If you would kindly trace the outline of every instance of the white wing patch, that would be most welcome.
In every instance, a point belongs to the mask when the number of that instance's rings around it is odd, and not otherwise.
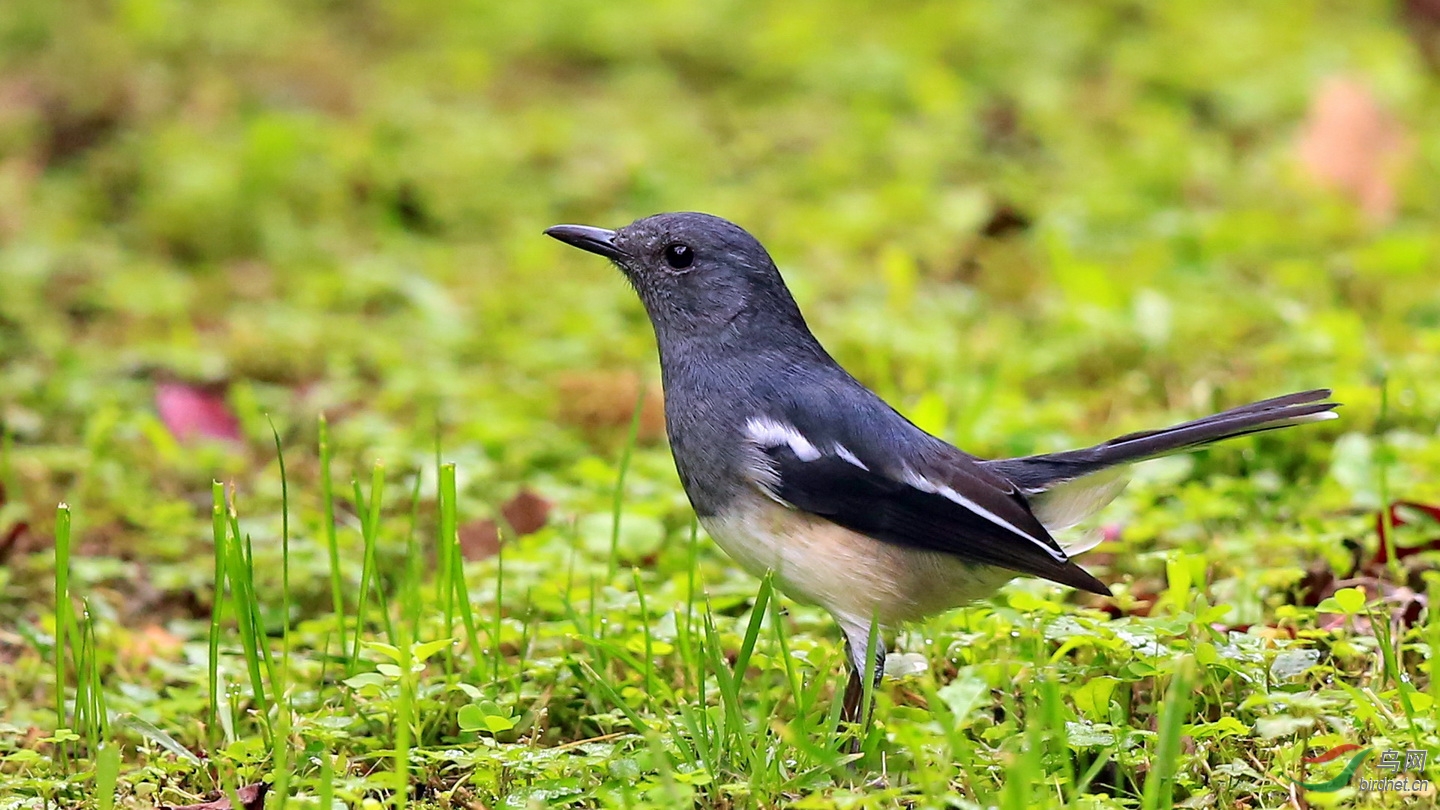
[[[834,451],[837,456],[843,460],[865,471],[869,471],[870,468],[866,465],[846,447],[838,443],[834,447]]]
[[[1064,551],[1044,542],[961,494],[948,485],[938,484],[924,477],[907,467],[904,471],[903,479],[904,483],[921,491],[942,496],[1001,527],[1031,542],[1042,549],[1058,562],[1067,562],[1068,558]]]
[[[805,462],[813,461],[821,457],[819,449],[794,427],[777,421],[761,417],[749,419],[746,425],[746,431],[750,438],[762,448],[771,448],[787,445],[799,460]]]

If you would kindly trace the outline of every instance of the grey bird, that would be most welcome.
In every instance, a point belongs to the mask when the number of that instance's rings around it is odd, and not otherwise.
[[[1268,399],[1165,429],[1129,434],[1086,449],[1001,460],[981,460],[918,428],[844,370],[815,339],[770,256],[755,238],[732,222],[702,213],[667,213],[643,218],[618,230],[575,225],[554,225],[545,234],[615,262],[638,293],[656,333],[663,384],[667,432],[678,474],[703,528],[738,564],[757,577],[771,572],[779,589],[798,601],[819,605],[833,614],[849,645],[850,675],[843,708],[845,718],[858,722],[869,713],[861,704],[866,676],[879,680],[886,655],[874,640],[879,629],[913,621],[983,598],[1020,573],[1109,597],[1108,587],[1078,565],[1052,535],[1094,513],[1117,495],[1126,480],[1116,467],[1238,436],[1336,417],[1329,390],[1314,390]]]

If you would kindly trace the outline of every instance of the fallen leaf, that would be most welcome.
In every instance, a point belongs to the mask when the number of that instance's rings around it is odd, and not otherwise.
[[[183,442],[198,438],[235,442],[242,440],[238,421],[230,411],[225,399],[223,388],[212,386],[202,386],[172,381],[164,381],[156,383],[155,402],[160,418],[172,435]]]
[[[28,523],[22,519],[7,527],[0,523],[0,564],[6,563],[13,553],[29,551],[25,540],[30,527]],[[3,483],[0,483],[0,508],[7,504],[7,495]]]
[[[528,535],[540,530],[547,524],[552,505],[548,500],[528,489],[522,489],[501,507],[501,516],[505,524],[516,537]],[[456,529],[463,558],[473,561],[486,559],[498,553],[502,543],[500,525],[493,519],[479,519],[464,524]]]
[[[1392,618],[1408,625],[1418,620],[1426,598],[1403,583],[1394,582],[1390,564],[1385,513],[1377,510],[1373,517],[1376,537],[1374,553],[1366,552],[1358,541],[1346,540],[1345,545],[1351,556],[1349,566],[1337,572],[1326,561],[1315,561],[1307,569],[1297,588],[1297,604],[1314,608],[1342,588],[1360,586],[1368,593],[1379,594],[1390,607]],[[1437,536],[1418,544],[1395,545],[1396,560],[1407,561],[1408,577],[1417,574],[1415,566],[1424,562],[1413,558],[1425,552],[1440,553],[1440,506],[1410,501],[1394,501],[1388,507],[1390,528],[1413,525],[1421,521],[1436,524]],[[1345,617],[1330,615],[1319,618],[1318,625],[1325,629],[1333,629],[1346,624]]]
[[[202,803],[186,805],[161,805],[161,810],[260,810],[264,805],[264,796],[269,786],[265,783],[257,783],[239,788],[235,793],[241,804],[239,809],[235,808],[229,797],[223,794],[214,799]]]
[[[0,534],[0,562],[4,562],[8,557],[11,551],[22,546],[21,540],[27,533],[30,527],[27,522],[19,521]]]
[[[550,501],[527,489],[522,489],[501,507],[501,513],[505,521],[517,536],[524,536],[538,531],[546,525],[551,507]]]
[[[1413,518],[1422,515],[1438,525],[1436,530],[1440,530],[1440,506],[1426,504],[1410,501],[1394,501],[1389,506],[1390,528],[1414,524]],[[1390,562],[1388,547],[1386,523],[1384,511],[1376,512],[1375,520],[1376,532],[1379,539],[1376,555],[1371,562],[1372,565],[1384,565]],[[1395,544],[1395,557],[1401,560],[1426,551],[1440,551],[1440,534],[1436,537],[1418,545],[1402,546]]]
[[[464,559],[474,561],[488,559],[499,552],[501,542],[498,526],[495,521],[487,519],[469,521],[460,526],[457,531],[460,548]]]
[[[1409,152],[1407,138],[1399,122],[1377,102],[1365,84],[1353,78],[1336,76],[1325,80],[1315,94],[1298,145],[1298,157],[1307,174],[1320,185],[1340,192],[1353,200],[1368,217],[1377,222],[1389,221],[1395,213],[1396,199],[1393,178],[1402,170]]]
[[[1407,31],[1432,71],[1440,71],[1440,0],[1403,0],[1401,7],[1401,17]]]
[[[996,205],[989,218],[981,227],[980,232],[983,236],[991,238],[1001,238],[1025,231],[1032,225],[1032,219],[1025,213],[1009,203],[1002,202]]]
[[[634,416],[637,401],[641,403],[638,441],[651,443],[664,435],[663,395],[658,386],[647,384],[635,372],[593,371],[570,373],[559,377],[556,383],[558,394],[557,420],[593,434],[628,428]]]
[[[153,660],[171,660],[177,657],[184,641],[160,625],[151,622],[130,636],[130,644],[122,652],[133,666],[142,666]]]

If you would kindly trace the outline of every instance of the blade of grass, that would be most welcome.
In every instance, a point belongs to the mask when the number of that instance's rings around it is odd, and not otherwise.
[[[461,621],[464,628],[472,665],[472,673],[478,673],[483,649],[479,644],[477,627],[469,597],[468,587],[465,580],[458,534],[456,467],[452,462],[439,467],[439,501],[441,519],[439,555],[448,561],[449,581],[445,585],[446,600],[451,600],[458,605]],[[445,631],[453,633],[453,622],[447,618]]]
[[[755,648],[768,605],[773,593],[773,573],[767,573],[762,579],[751,611],[751,615],[741,647],[737,654],[734,667],[737,679],[743,677]]]
[[[421,472],[417,470],[411,497],[411,521],[407,541],[406,567],[400,589],[402,619],[398,626],[400,658],[398,662],[401,671],[399,700],[396,709],[396,732],[394,762],[396,781],[394,806],[399,810],[407,806],[410,792],[411,750],[414,740],[414,730],[417,726],[416,709],[418,686],[418,675],[416,671],[415,646],[420,623],[421,605],[416,534],[420,497]],[[454,636],[446,636],[446,642],[452,641]]]
[[[1182,731],[1190,712],[1195,664],[1193,656],[1186,655],[1178,664],[1165,695],[1158,726],[1156,748],[1151,760],[1151,769],[1146,777],[1142,795],[1142,807],[1146,810],[1168,810],[1174,806],[1175,775],[1180,764]]]
[[[622,712],[630,722],[637,733],[642,735],[649,731],[649,726],[639,714],[625,702],[618,692],[587,663],[582,661],[580,665],[581,669],[596,687],[600,690],[607,701]]]
[[[116,717],[116,723],[119,727],[136,734],[160,747],[180,760],[197,769],[203,769],[206,765],[199,757],[169,734],[148,721],[130,713],[122,713]]]
[[[372,589],[376,594],[381,620],[385,628],[387,641],[393,646],[396,642],[395,631],[390,619],[384,588],[380,585],[376,549],[384,486],[384,466],[378,460],[372,468],[370,498],[366,499],[358,480],[352,480],[353,494],[360,514],[363,545],[363,557],[361,587],[354,631],[353,666],[358,662],[369,597]]]
[[[217,711],[222,742],[227,745],[235,742],[238,738],[235,720],[236,713],[235,698],[236,689],[225,679],[225,674],[222,670],[219,674],[219,694],[224,699]]]
[[[495,557],[496,563],[494,617],[489,639],[492,659],[491,664],[491,679],[498,682],[501,678],[502,644],[503,621],[504,619],[505,550],[506,529],[497,524],[498,541]],[[468,603],[468,596],[463,594],[459,597]],[[457,568],[464,568],[457,564]]]
[[[281,486],[281,603],[280,608],[282,624],[281,659],[278,673],[272,672],[272,687],[279,707],[276,732],[278,744],[274,746],[274,765],[272,773],[276,810],[284,810],[288,802],[292,768],[288,739],[291,724],[292,710],[291,694],[288,685],[290,668],[291,642],[290,564],[289,559],[290,529],[289,487],[282,442],[273,421],[267,416],[274,443]]]
[[[328,750],[323,750],[319,756],[319,769],[317,793],[319,798],[318,807],[324,810],[334,810],[334,778],[332,756]]]
[[[733,717],[734,703],[731,697],[735,691],[734,679],[731,671],[724,659],[724,649],[719,637],[712,613],[708,605],[703,618],[704,640],[702,646],[709,672],[714,675],[721,710],[715,718],[716,726],[710,732],[720,751],[730,750],[730,729],[737,720]],[[706,706],[703,687],[701,692],[702,708]]]
[[[873,672],[862,673],[861,723],[856,732],[862,740],[862,753],[868,758],[878,746],[881,741],[881,735],[875,721],[875,690],[877,686],[877,679]],[[883,658],[884,652],[881,647],[881,633],[879,621],[872,617],[867,638],[865,660],[868,666],[875,666],[877,658],[882,662],[878,665],[883,666]]]
[[[328,423],[323,413],[319,418],[318,424],[323,528],[329,559],[329,571],[332,605],[338,630],[338,645],[343,654],[347,649],[344,591],[335,519],[333,482],[332,477],[332,455]]]
[[[682,700],[676,706],[681,718],[681,722],[689,737],[698,759],[712,776],[719,771],[720,765],[715,755],[716,748],[710,738],[707,725],[703,720],[705,713],[705,705],[692,706]]]
[[[647,694],[654,694],[651,690],[654,679],[653,668],[653,642],[644,584],[637,567],[632,567],[632,578],[640,611],[640,623],[642,630],[644,655],[643,668],[643,680],[646,685]]]
[[[809,736],[809,729],[807,716],[810,706],[806,701],[800,676],[795,667],[794,660],[791,654],[784,624],[779,599],[773,599],[769,602],[772,628],[784,667],[787,683],[789,687],[791,698],[795,705],[795,723],[798,735]]]
[[[121,761],[119,747],[113,743],[105,743],[97,753],[95,765],[96,771],[95,792],[98,810],[112,810],[115,804],[116,792]]]
[[[94,620],[88,601],[84,603],[85,626],[84,637],[87,648],[87,674],[90,686],[90,694],[95,722],[96,745],[91,750],[93,756],[110,734],[108,708],[101,680],[99,650],[95,635]]]
[[[81,614],[78,622],[74,617],[73,605],[67,622],[68,632],[72,644],[71,657],[75,665],[76,679],[75,715],[76,732],[84,737],[88,746],[87,751],[92,758],[98,756],[103,742],[109,735],[108,717],[103,692],[101,688],[100,669],[93,622],[88,603],[82,600]]]
[[[227,543],[226,502],[223,483],[212,481],[212,522],[214,558],[212,611],[208,637],[208,658],[207,662],[210,705],[208,731],[210,751],[218,750],[220,743],[219,732],[220,710],[222,696],[219,690],[219,642],[223,618],[224,596],[226,591],[225,574],[225,561],[227,553]]]
[[[227,514],[230,537],[227,542],[224,575],[229,585],[229,591],[254,699],[268,743],[273,744],[273,730],[270,726],[270,702],[260,668],[268,662],[267,649],[262,641],[258,620],[258,608],[252,588],[253,560],[247,537],[242,537],[232,491]]]
[[[1440,577],[1431,577],[1428,582],[1427,595],[1427,611],[1428,617],[1426,630],[1427,638],[1426,645],[1430,651],[1428,678],[1432,707],[1440,707],[1440,662],[1435,651],[1440,651]]]
[[[455,465],[442,463],[440,453],[440,441],[437,433],[436,440],[436,460],[439,518],[439,525],[435,548],[438,571],[436,582],[437,597],[442,609],[444,632],[454,637],[455,600],[466,601],[462,576],[461,585],[458,589],[453,569],[459,564],[460,552],[458,545],[458,523],[456,515],[456,502]],[[454,654],[453,649],[446,657],[446,674],[453,674]],[[480,651],[471,637],[470,655],[473,661],[479,661]]]
[[[964,725],[966,718],[955,715],[940,694],[932,679],[928,677],[923,685],[923,693],[927,704],[934,715],[949,747],[945,761],[952,763],[969,763],[977,760],[973,746],[963,732]]]
[[[70,599],[69,586],[71,566],[71,512],[67,504],[62,502],[57,507],[55,535],[56,546],[54,579],[55,607],[54,677],[56,724],[57,729],[67,727],[67,717],[65,709],[66,677],[65,659],[68,648],[66,636],[68,628],[74,624],[73,609]],[[60,745],[61,760],[68,763],[70,751],[69,743]]]
[[[773,572],[767,572],[761,581],[741,645],[734,662],[733,693],[728,697],[733,705],[734,728],[741,738],[741,748],[748,756],[752,787],[759,787],[763,789],[772,760],[765,755],[764,746],[767,738],[763,731],[765,723],[757,723],[758,728],[752,733],[749,724],[744,721],[745,706],[741,699],[739,685],[743,683],[752,658],[773,592]],[[760,704],[753,707],[758,717],[767,717],[769,712],[763,701],[764,692],[756,692],[761,699]]]
[[[410,759],[417,673],[413,671],[413,648],[405,623],[401,622],[398,664],[400,668],[399,694],[395,711],[394,731],[395,735],[394,748],[395,789],[393,806],[398,810],[403,810],[407,806],[410,789]]]
[[[1394,519],[1389,482],[1390,467],[1397,461],[1387,440],[1385,430],[1388,426],[1389,406],[1388,372],[1382,371],[1379,381],[1380,399],[1377,423],[1381,427],[1375,431],[1377,444],[1376,451],[1376,466],[1377,486],[1380,502],[1381,539],[1387,560],[1387,567],[1392,582],[1401,583],[1405,581],[1401,562],[1396,552]]]
[[[291,647],[291,639],[290,562],[289,558],[290,540],[290,508],[288,479],[283,448],[280,437],[274,423],[267,415],[274,443],[281,486],[281,606],[282,628],[282,664],[279,671],[281,680],[276,689],[283,693],[288,676]]]
[[[1409,692],[1414,688],[1403,671],[1396,652],[1397,642],[1388,612],[1378,615],[1367,605],[1365,611],[1375,635],[1382,657],[1382,666],[1385,677],[1394,686],[1397,696],[1407,720],[1407,730],[1417,748],[1423,747],[1422,732],[1418,726],[1414,708]]]
[[[1024,810],[1043,805],[1036,801],[1035,790],[1038,785],[1044,784],[1043,761],[1044,737],[1040,720],[1032,714],[1028,714],[1019,754],[1006,770],[1000,797],[1000,807],[1004,810]]]
[[[77,704],[80,708],[78,730],[85,738],[88,746],[87,751],[92,758],[99,749],[101,738],[101,726],[103,721],[97,710],[99,699],[96,694],[98,683],[98,669],[93,642],[93,630],[90,620],[88,605],[82,601],[81,620],[78,627],[71,627],[71,635],[78,647],[76,682],[84,688],[77,692]]]
[[[350,667],[346,674],[353,676],[355,667],[359,664],[362,641],[365,631],[371,586],[374,569],[369,536],[368,519],[369,510],[359,480],[352,479],[351,484],[355,507],[362,523],[362,566],[353,633]]]
[[[0,420],[0,485],[8,498],[18,500],[20,496],[19,483],[12,461],[14,437],[8,425]]]
[[[638,437],[639,426],[645,398],[645,385],[641,382],[618,467],[612,505],[612,520],[607,581],[613,581],[617,573],[618,559],[618,550],[626,479],[631,459]]]
[[[232,485],[228,520],[232,536],[231,551],[238,551],[240,566],[234,573],[239,576],[244,599],[243,605],[247,608],[252,635],[256,642],[256,652],[272,687],[277,681],[274,661],[267,638],[263,613],[258,594],[254,585],[254,575],[255,567],[253,545],[250,535],[241,533],[236,505],[237,494]]]
[[[692,665],[684,672],[696,684],[704,681],[704,666],[703,657],[696,654],[694,647],[694,612],[697,601],[696,574],[698,566],[698,520],[692,513],[687,551],[687,578],[685,612],[685,619],[683,627],[677,627],[677,639],[680,643],[682,659]]]
[[[1049,670],[1043,672],[1039,685],[1040,701],[1038,719],[1046,740],[1047,750],[1051,761],[1060,764],[1058,769],[1042,761],[1042,767],[1050,782],[1068,786],[1075,784],[1074,760],[1067,755],[1068,747],[1065,709],[1059,681]],[[1043,632],[1037,632],[1036,639],[1044,638]],[[1039,652],[1038,660],[1044,660],[1043,652]]]

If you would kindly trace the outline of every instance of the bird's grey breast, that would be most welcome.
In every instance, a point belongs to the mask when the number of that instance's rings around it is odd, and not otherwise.
[[[675,358],[662,349],[661,363],[667,433],[679,477],[694,508],[702,518],[717,514],[733,499],[747,493],[750,488],[742,471],[747,463],[754,463],[745,456],[755,450],[744,440],[743,429],[746,410],[754,393],[745,376],[736,363],[698,362],[695,353]]]

